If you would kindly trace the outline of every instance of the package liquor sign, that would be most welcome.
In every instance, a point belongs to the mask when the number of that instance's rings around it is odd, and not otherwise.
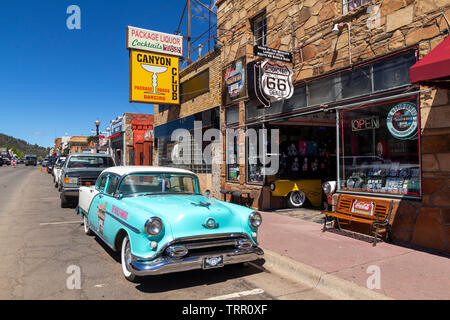
[[[292,96],[294,90],[292,80],[293,71],[289,66],[285,65],[281,65],[265,60],[261,65],[261,82],[262,90],[267,97],[272,101],[277,101],[281,100],[288,99]]]
[[[147,51],[164,54],[176,56],[183,56],[183,37],[175,35],[153,31],[129,26],[127,28],[127,49],[133,49]]]
[[[146,52],[131,50],[130,55],[130,102],[137,102],[163,104],[179,104],[180,99],[179,86],[179,58],[155,54]]]

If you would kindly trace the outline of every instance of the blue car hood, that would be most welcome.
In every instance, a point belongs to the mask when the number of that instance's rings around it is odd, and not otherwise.
[[[166,234],[171,238],[166,240],[199,235],[225,233],[229,233],[244,232],[243,223],[249,215],[231,209],[224,205],[219,201],[205,197],[201,195],[157,195],[153,196],[141,196],[124,199],[129,207],[135,207],[140,209],[148,215],[145,219],[155,216],[159,217],[163,221]],[[210,217],[218,224],[216,228],[208,229],[204,225]]]

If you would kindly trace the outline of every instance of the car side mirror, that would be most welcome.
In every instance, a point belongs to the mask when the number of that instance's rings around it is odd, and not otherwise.
[[[114,198],[117,198],[115,199],[121,200],[123,196],[123,193],[119,191],[116,191],[114,194]]]
[[[205,189],[205,193],[204,193],[206,197],[209,197],[211,192],[210,191],[208,188],[206,191]]]

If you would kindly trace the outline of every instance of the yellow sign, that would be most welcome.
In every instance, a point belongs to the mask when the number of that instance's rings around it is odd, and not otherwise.
[[[162,104],[179,104],[180,99],[179,72],[179,58],[166,56],[146,52],[131,50],[130,53],[130,102],[138,102]]]

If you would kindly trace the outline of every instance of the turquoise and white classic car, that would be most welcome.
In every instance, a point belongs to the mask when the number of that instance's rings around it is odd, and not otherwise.
[[[141,276],[161,274],[197,269],[209,269],[231,264],[248,262],[260,259],[264,256],[263,250],[258,247],[257,232],[262,220],[261,214],[249,208],[209,198],[209,192],[201,194],[197,176],[193,172],[175,168],[136,166],[119,166],[106,169],[99,176],[95,186],[80,187],[78,213],[82,215],[84,220],[84,230],[86,234],[95,234],[114,250],[121,252],[122,271],[127,280],[136,281]]]

